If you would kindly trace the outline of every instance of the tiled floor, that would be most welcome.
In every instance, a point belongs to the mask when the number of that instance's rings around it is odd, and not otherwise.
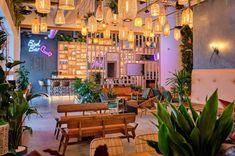
[[[55,139],[54,135],[53,135],[55,124],[54,116],[57,115],[56,110],[56,106],[59,104],[65,104],[72,103],[73,99],[72,98],[64,97],[53,97],[51,101],[45,98],[34,99],[36,100],[32,101],[32,105],[36,107],[40,113],[42,117],[38,116],[34,116],[29,119],[26,124],[32,127],[33,129],[33,134],[31,137],[28,133],[24,135],[23,144],[24,144],[28,146],[29,151],[36,150],[40,152],[43,156],[47,156],[50,155],[42,151],[45,149],[48,149],[57,150],[58,148],[59,141]],[[137,128],[136,134],[144,134],[149,133],[156,132],[156,127],[150,122],[155,120],[150,113],[146,115],[141,116],[143,117],[137,116],[136,122],[140,124]],[[89,147],[90,141],[82,141],[82,142],[78,144],[70,145],[68,147],[65,155],[68,156],[89,156]],[[130,153],[135,152],[134,140],[132,139],[128,144],[127,139],[122,139],[124,146],[124,150],[126,153]],[[116,136],[120,134],[114,134],[116,135],[112,135],[112,136]]]

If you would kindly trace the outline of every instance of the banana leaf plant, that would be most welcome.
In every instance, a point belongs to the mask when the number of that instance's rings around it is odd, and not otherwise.
[[[207,101],[202,112],[200,115],[194,110],[191,103],[189,99],[186,99],[190,107],[188,112],[186,108],[182,103],[177,109],[174,105],[170,105],[172,111],[168,112],[167,110],[159,101],[157,104],[157,112],[153,113],[156,118],[158,122],[156,125],[159,130],[158,137],[158,141],[154,140],[147,140],[148,145],[154,148],[158,152],[159,152],[165,156],[216,156],[220,149],[221,145],[228,136],[232,128],[233,124],[233,116],[234,103],[232,103],[226,107],[222,114],[218,118],[217,114],[218,106],[218,95],[216,90]]]

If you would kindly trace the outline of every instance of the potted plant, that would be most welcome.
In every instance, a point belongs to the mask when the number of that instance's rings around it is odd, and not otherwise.
[[[29,71],[26,70],[24,66],[20,67],[20,68],[16,70],[17,76],[17,87],[19,90],[23,90],[27,89],[28,84],[29,86],[29,81],[28,74],[29,76]]]
[[[217,118],[218,100],[217,89],[207,101],[201,114],[199,116],[193,108],[191,103],[189,99],[187,99],[190,109],[190,114],[186,109],[182,102],[178,109],[174,105],[170,105],[172,111],[168,112],[167,109],[158,101],[157,108],[157,112],[153,113],[159,123],[156,125],[159,129],[158,138],[158,142],[152,140],[148,140],[147,143],[157,151],[161,153],[165,156],[205,156],[216,156],[219,152],[221,145],[228,136],[233,126],[233,113],[234,103],[231,103],[223,112],[220,117]]]

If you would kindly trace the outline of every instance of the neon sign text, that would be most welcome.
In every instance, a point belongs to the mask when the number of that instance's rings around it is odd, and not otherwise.
[[[40,39],[37,43],[35,40],[29,40],[28,44],[29,50],[27,50],[31,53],[39,52],[39,51],[45,55],[47,55],[49,57],[53,55],[53,54],[45,45],[41,45],[41,41]]]
[[[52,56],[52,52],[51,51],[47,51],[47,47],[44,45],[42,46],[41,46],[40,50],[41,52],[49,57]]]

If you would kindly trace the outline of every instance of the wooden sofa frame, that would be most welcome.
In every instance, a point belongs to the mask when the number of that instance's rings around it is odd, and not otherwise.
[[[62,135],[60,142],[58,151],[61,151],[60,150],[63,144],[63,149],[62,153],[64,156],[67,146],[67,145],[72,144],[68,141],[72,138],[78,138],[78,141],[81,141],[82,137],[89,136],[98,136],[105,137],[106,134],[122,133],[123,134],[126,139],[127,137],[128,143],[130,137],[134,139],[135,137],[135,131],[138,125],[135,121],[136,115],[133,113],[129,113],[125,114],[106,115],[88,116],[81,116],[76,118],[70,119],[69,120],[67,124],[67,128],[63,128],[61,129]],[[130,131],[133,134],[129,134]]]

